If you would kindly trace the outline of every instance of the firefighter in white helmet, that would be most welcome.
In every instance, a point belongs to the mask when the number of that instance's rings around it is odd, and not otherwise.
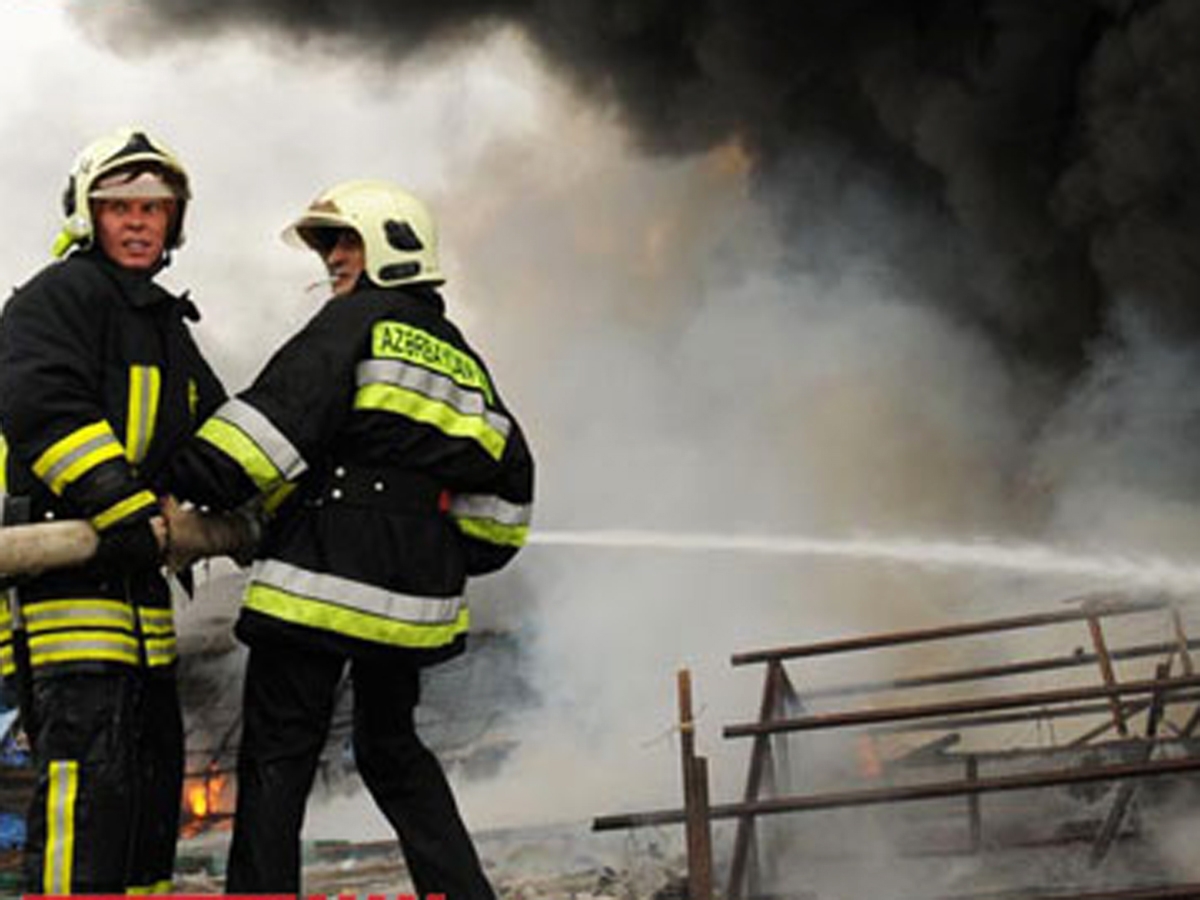
[[[144,130],[122,129],[90,144],[76,159],[64,197],[64,224],[52,250],[59,258],[14,292],[0,318],[0,424],[8,447],[3,469],[7,520],[86,519],[100,532],[100,551],[90,564],[29,577],[17,585],[14,606],[0,631],[0,666],[19,691],[23,725],[30,739],[40,777],[28,815],[25,864],[28,892],[47,895],[170,891],[183,768],[183,735],[175,682],[176,649],[170,595],[159,566],[165,532],[157,497],[171,488],[163,479],[165,459],[226,396],[190,335],[187,321],[199,318],[193,303],[160,287],[153,279],[180,245],[190,192],[187,174],[174,153]]]
[[[434,222],[424,204],[392,183],[365,180],[343,183],[318,196],[284,236],[315,251],[325,263],[334,295],[301,331],[277,351],[251,386],[223,405],[173,463],[176,484],[185,485],[185,499],[227,509],[259,496],[277,507],[252,570],[236,632],[249,647],[235,823],[225,889],[230,893],[299,891],[301,823],[343,672],[348,666],[354,693],[353,741],[358,772],[397,835],[418,893],[467,900],[493,896],[440,765],[413,730],[422,669],[463,651],[470,621],[464,590],[468,578],[503,567],[524,543],[532,504],[533,463],[523,435],[482,359],[445,314]]]

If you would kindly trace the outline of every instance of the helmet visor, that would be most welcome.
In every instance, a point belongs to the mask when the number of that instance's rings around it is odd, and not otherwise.
[[[88,193],[89,199],[179,199],[179,193],[158,168],[130,168],[111,173],[97,180]]]
[[[283,241],[291,246],[301,249],[308,249],[323,255],[327,254],[337,242],[340,234],[348,230],[357,233],[357,229],[342,216],[334,214],[322,214],[309,212],[286,228],[282,234]]]

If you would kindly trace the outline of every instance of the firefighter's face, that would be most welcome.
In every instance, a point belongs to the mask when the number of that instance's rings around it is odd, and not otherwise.
[[[174,210],[174,201],[158,198],[118,198],[92,201],[98,243],[105,254],[120,266],[136,270],[150,269],[159,262],[164,252],[166,237]]]
[[[336,233],[336,240],[331,241],[327,250],[322,253],[323,259],[331,279],[333,295],[338,296],[346,294],[353,290],[365,267],[365,254],[362,241],[357,232],[350,229],[339,229]]]

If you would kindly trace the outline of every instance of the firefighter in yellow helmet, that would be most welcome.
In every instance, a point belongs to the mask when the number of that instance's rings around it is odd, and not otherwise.
[[[354,694],[353,742],[358,771],[398,838],[418,893],[465,900],[494,897],[439,763],[413,729],[422,669],[463,651],[469,626],[466,581],[504,566],[524,543],[532,504],[533,464],[523,434],[482,359],[446,315],[434,222],[423,203],[392,183],[362,180],[339,185],[318,196],[284,236],[318,253],[328,270],[333,296],[300,332],[278,350],[250,387],[222,406],[172,464],[186,499],[224,509],[290,492],[269,522],[245,595],[236,633],[249,646],[235,821],[226,885],[228,893],[299,891],[301,823],[343,672],[348,666]]]
[[[161,288],[153,279],[181,243],[190,194],[187,174],[174,153],[144,130],[122,129],[90,144],[75,161],[64,198],[64,225],[52,250],[58,258],[12,294],[0,317],[0,423],[7,446],[3,472],[6,520],[87,519],[100,534],[100,551],[90,564],[45,573],[20,581],[0,635],[0,661],[8,682],[18,688],[23,725],[30,739],[39,777],[28,815],[25,866],[28,892],[47,895],[170,891],[183,768],[183,736],[175,680],[176,647],[169,590],[159,568],[165,531],[157,497],[171,487],[163,481],[165,459],[226,396],[190,335],[188,321],[199,317],[190,301]]]

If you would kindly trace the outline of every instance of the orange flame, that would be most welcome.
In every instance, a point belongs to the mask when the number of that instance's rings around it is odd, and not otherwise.
[[[215,812],[218,805],[225,778],[219,775],[207,775],[203,779],[193,782],[185,791],[185,800],[186,808],[193,818],[202,819]]]
[[[193,817],[200,818],[205,817],[209,811],[208,795],[207,786],[203,783],[190,786],[186,792],[186,799],[187,807]]]

